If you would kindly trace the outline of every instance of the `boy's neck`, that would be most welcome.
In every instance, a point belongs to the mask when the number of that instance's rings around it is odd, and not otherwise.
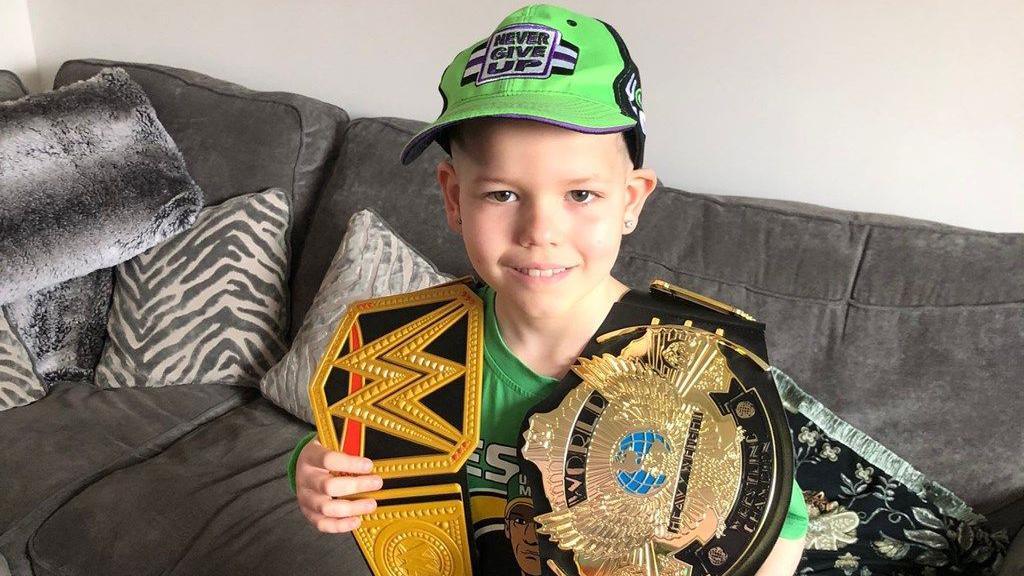
[[[595,288],[590,294],[562,317],[532,318],[513,308],[509,301],[501,299],[500,294],[495,294],[495,314],[503,340],[511,352],[528,367],[539,375],[560,379],[565,375],[604,320],[612,307],[629,288],[610,275],[604,284]]]

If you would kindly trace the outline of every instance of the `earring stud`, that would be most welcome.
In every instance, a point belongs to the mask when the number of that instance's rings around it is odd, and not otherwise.
[[[632,228],[634,224],[634,220],[632,219],[626,219],[624,222],[626,228]]]

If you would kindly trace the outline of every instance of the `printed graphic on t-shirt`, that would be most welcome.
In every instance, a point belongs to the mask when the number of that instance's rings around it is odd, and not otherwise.
[[[520,474],[516,447],[481,441],[467,464],[474,536],[484,572],[488,574],[519,576],[540,576],[541,567],[532,497],[524,476]]]

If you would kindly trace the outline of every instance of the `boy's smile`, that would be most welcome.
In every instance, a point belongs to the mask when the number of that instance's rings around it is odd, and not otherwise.
[[[629,233],[655,181],[652,170],[633,170],[621,134],[587,134],[539,122],[520,119],[489,118],[466,122],[453,144],[453,163],[442,162],[437,171],[444,192],[449,225],[463,236],[468,256],[475,270],[517,314],[535,319],[564,318],[598,309],[605,310],[621,293],[624,287],[610,275],[624,233]]]

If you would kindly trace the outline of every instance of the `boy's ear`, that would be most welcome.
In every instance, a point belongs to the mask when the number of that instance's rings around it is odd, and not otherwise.
[[[437,178],[444,202],[446,218],[449,228],[457,234],[461,234],[461,226],[460,219],[461,211],[459,194],[460,192],[457,174],[454,167],[449,159],[444,159],[437,164]]]
[[[632,233],[636,229],[640,214],[647,199],[654,190],[657,184],[657,176],[653,169],[641,168],[632,170],[627,174],[626,187],[626,203],[623,220],[632,221],[633,225],[624,227],[624,234]]]

